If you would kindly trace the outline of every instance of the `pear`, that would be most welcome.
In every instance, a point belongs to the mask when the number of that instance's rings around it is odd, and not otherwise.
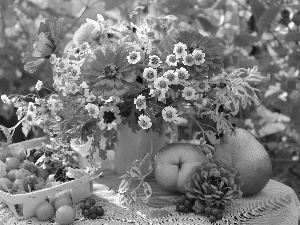
[[[247,131],[243,129],[235,129],[234,131],[230,131],[224,134],[220,141],[219,145],[216,147],[216,151],[214,155],[214,158],[218,163],[236,168],[239,173],[243,182],[241,189],[243,196],[249,196],[254,195],[261,191],[267,184],[271,176],[272,172],[271,160],[267,152],[261,144]]]

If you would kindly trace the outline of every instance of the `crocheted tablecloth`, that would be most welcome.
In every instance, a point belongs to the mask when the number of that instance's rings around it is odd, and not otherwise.
[[[105,211],[105,215],[101,218],[94,220],[90,220],[83,217],[80,212],[79,203],[75,205],[76,215],[75,225],[108,224],[199,224],[210,224],[205,216],[197,215],[193,213],[186,214],[176,212],[175,207],[172,203],[172,199],[178,197],[179,195],[166,191],[153,179],[149,179],[148,183],[152,186],[153,194],[147,204],[140,203],[131,205],[130,208],[121,208],[118,201],[117,190],[121,180],[112,172],[109,171],[104,173],[102,177],[94,181],[94,191],[92,197],[96,199],[96,205],[102,205]],[[281,183],[270,180],[266,187],[258,194],[254,196],[240,199],[234,202],[227,210],[224,217],[214,224],[257,224],[262,225],[266,224],[275,225],[297,225],[300,214],[300,203],[293,189]],[[18,221],[9,210],[4,203],[0,203],[0,224],[7,225],[39,224],[48,225],[53,224],[58,225],[55,221],[54,216],[51,220],[44,222],[39,221],[36,217],[26,220]]]

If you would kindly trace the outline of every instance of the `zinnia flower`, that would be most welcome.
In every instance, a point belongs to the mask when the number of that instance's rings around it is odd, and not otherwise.
[[[82,66],[82,74],[85,80],[89,85],[92,90],[93,94],[97,96],[101,95],[105,98],[108,98],[113,95],[119,96],[123,96],[130,88],[132,83],[136,80],[135,68],[128,63],[126,56],[129,54],[127,49],[124,46],[116,44],[111,44],[104,49],[102,48],[98,48],[91,54],[86,58]]]
[[[138,97],[134,99],[134,104],[135,104],[137,109],[139,110],[146,109],[146,103],[145,96],[141,95],[138,96]]]
[[[95,117],[93,118],[97,118],[99,113],[99,109],[98,106],[91,103],[88,103],[85,107],[87,110],[90,116]]]
[[[169,55],[168,55],[166,59],[166,63],[170,66],[177,66],[177,60],[176,55],[172,54],[171,54]]]
[[[195,64],[191,67],[186,67],[192,77],[196,79],[201,79],[206,76],[212,77],[214,73],[215,74],[219,74],[224,65],[223,66],[223,61],[221,55],[221,49],[217,40],[201,35],[197,30],[187,29],[181,29],[177,35],[176,40],[178,42],[184,43],[187,47],[187,54],[193,54],[194,50],[200,50],[204,53],[205,61],[199,65]],[[199,53],[201,52],[197,51],[194,53],[194,57],[197,59],[196,63],[200,62]]]
[[[184,85],[186,84],[186,80],[189,78],[189,74],[187,70],[185,68],[181,67],[180,69],[176,69],[177,77],[178,79],[178,83]]]
[[[140,52],[132,51],[127,57],[128,62],[131,64],[135,64],[141,60],[141,57]]]
[[[176,84],[178,83],[177,72],[176,74],[174,70],[169,70],[167,71],[163,74],[163,77],[167,78],[169,80],[169,84]]]
[[[150,82],[154,81],[157,77],[157,71],[156,69],[149,67],[151,68],[145,68],[143,73],[143,77],[149,82]]]
[[[176,56],[176,58],[181,58],[185,56],[186,56],[187,52],[186,51],[187,47],[186,44],[184,44],[180,42],[176,44],[175,43],[173,52]]]
[[[195,98],[196,90],[194,88],[190,87],[185,87],[182,92],[182,97],[186,100],[194,100]]]
[[[150,56],[149,57],[149,61],[148,65],[151,67],[156,68],[160,66],[162,62],[158,56],[154,55]]]
[[[158,77],[154,82],[154,87],[157,89],[161,89],[165,91],[166,91],[170,88],[168,86],[169,84],[169,80],[167,78],[163,77]]]
[[[194,167],[192,171],[188,176],[188,181],[185,187],[187,191],[187,197],[191,198],[196,200],[193,208],[197,213],[204,212],[206,207],[224,209],[224,207],[230,204],[233,199],[241,198],[242,194],[240,187],[242,183],[240,177],[239,177],[235,168],[228,168],[217,164],[212,162],[205,162],[198,166]]]

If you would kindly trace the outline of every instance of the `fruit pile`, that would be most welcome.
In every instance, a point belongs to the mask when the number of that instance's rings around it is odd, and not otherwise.
[[[182,196],[178,198],[173,200],[173,204],[176,205],[176,211],[179,212],[185,213],[194,212],[193,207],[194,203],[195,205],[195,200],[187,197],[186,195],[182,195]],[[224,211],[225,207],[222,205],[219,206],[221,207],[216,207],[214,208],[207,206],[204,211],[205,217],[206,215],[209,219],[209,222],[213,223],[214,222],[221,219],[223,216]]]
[[[104,215],[104,208],[103,210],[102,206],[97,206],[95,205],[96,203],[95,199],[91,199],[83,201],[80,205],[81,211],[82,209],[82,214],[83,216],[93,220]]]

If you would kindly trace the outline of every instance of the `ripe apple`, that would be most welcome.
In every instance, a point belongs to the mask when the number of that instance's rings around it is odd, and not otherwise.
[[[217,147],[214,155],[214,159],[221,164],[231,166],[236,168],[240,175],[244,185],[240,186],[244,196],[250,196],[255,194],[261,191],[267,184],[269,180],[272,173],[271,161],[269,156],[267,152],[261,144],[247,131],[243,129],[236,129],[233,131],[228,132],[221,138],[220,143]]]
[[[185,195],[186,191],[184,187],[187,181],[187,177],[194,167],[208,160],[207,159],[204,153],[194,145],[187,143],[172,143],[165,146],[159,150],[154,160],[155,174],[156,179],[160,185],[167,189],[171,191],[179,192]]]
[[[15,157],[10,157],[6,158],[6,170],[9,171],[13,169],[19,169],[20,163],[21,163],[19,159]]]
[[[0,152],[0,160],[5,163],[6,161],[6,154],[4,152]]]

